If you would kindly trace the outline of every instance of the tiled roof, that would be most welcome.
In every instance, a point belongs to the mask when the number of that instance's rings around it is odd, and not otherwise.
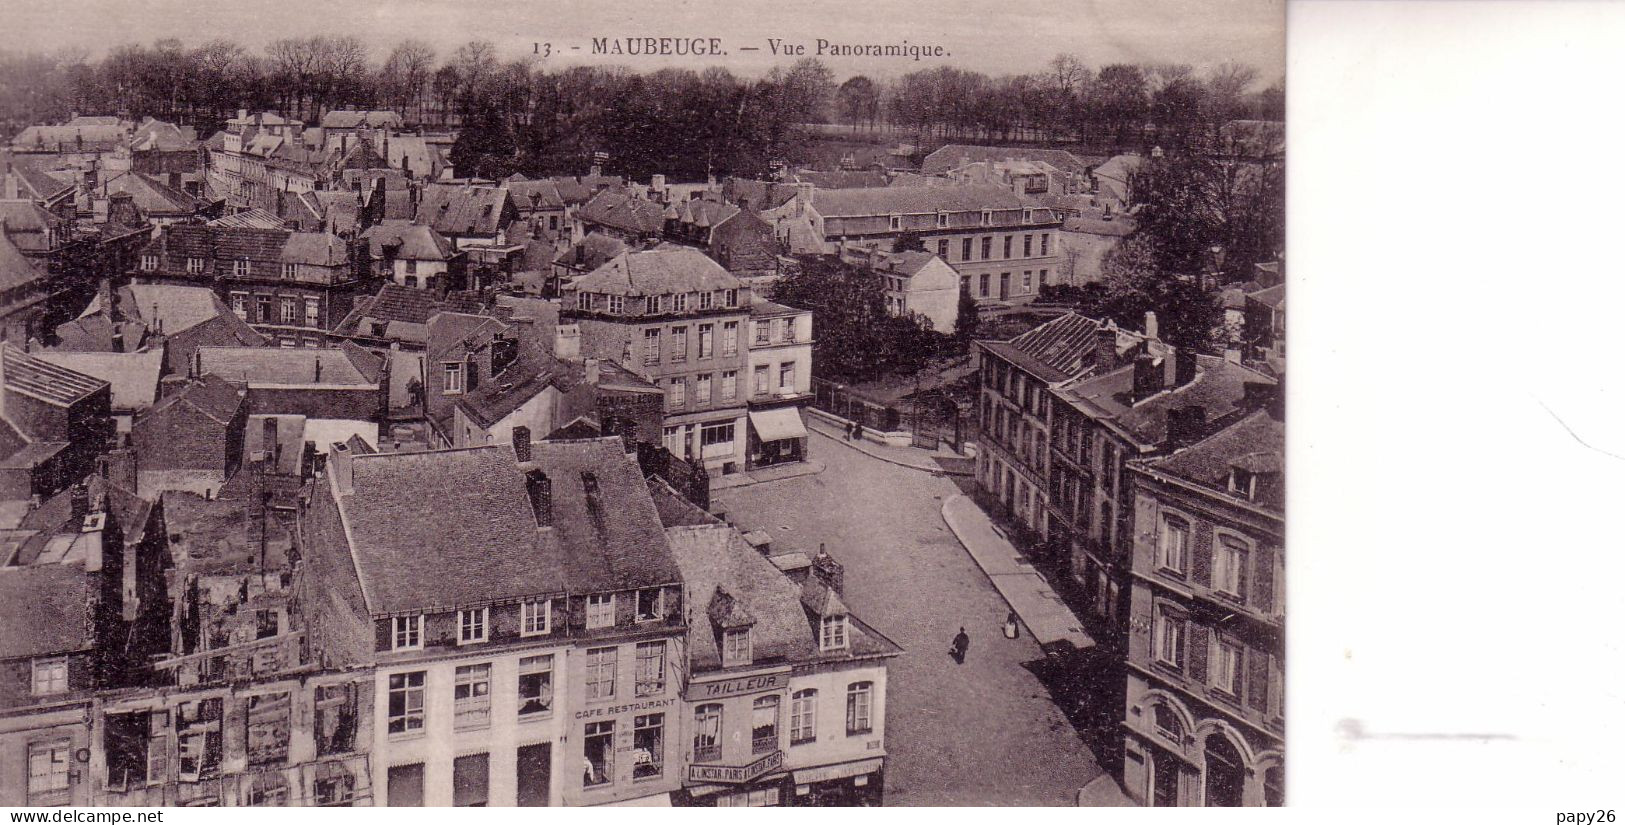
[[[222,425],[229,424],[245,401],[245,394],[241,385],[230,382],[215,374],[206,374],[200,379],[194,379],[183,389],[159,400],[146,420],[156,420],[164,413],[173,408],[183,405],[194,409]]]
[[[1243,366],[1230,363],[1221,358],[1197,355],[1197,373],[1191,381],[1135,402],[1133,398],[1133,367],[1126,367],[1062,390],[1063,399],[1081,401],[1111,418],[1112,422],[1141,444],[1151,447],[1161,445],[1166,438],[1169,411],[1194,407],[1204,410],[1205,421],[1213,426],[1242,410],[1248,384],[1274,386],[1274,379]],[[1171,368],[1174,357],[1168,354],[1158,366],[1164,370],[1165,379],[1171,384],[1176,374]]]
[[[545,472],[551,482],[553,521],[564,552],[571,589],[576,592],[598,592],[679,582],[680,574],[670,551],[659,516],[639,468],[626,454],[622,440],[615,436],[582,441],[539,442],[532,445],[533,466]],[[596,494],[587,489],[595,481]]]
[[[64,368],[108,382],[111,387],[111,402],[113,409],[142,411],[150,408],[156,399],[160,377],[164,363],[163,349],[151,349],[145,351],[125,353],[109,352],[36,352],[35,357]]]
[[[217,218],[207,222],[208,226],[231,228],[280,229],[286,228],[283,219],[267,211],[256,208],[252,208]]]
[[[685,526],[720,525],[722,521],[689,501],[658,476],[651,475],[647,480],[648,487],[663,526],[667,528]]]
[[[1231,468],[1238,467],[1256,472],[1279,472],[1285,450],[1285,422],[1271,409],[1260,409],[1210,436],[1149,465],[1152,469],[1206,487],[1219,493],[1241,499],[1240,495],[1228,491]],[[1284,508],[1284,484],[1265,484],[1258,503],[1277,512]]]
[[[196,149],[198,141],[196,129],[192,127],[184,127],[147,117],[133,134],[131,142],[133,151],[179,151]]]
[[[53,248],[48,236],[51,229],[60,229],[64,222],[31,200],[0,200],[0,220],[5,226],[5,232],[20,250],[27,252],[40,252]]]
[[[756,662],[807,660],[816,657],[817,647],[801,605],[799,588],[775,566],[745,542],[736,529],[726,524],[667,527],[666,535],[682,575],[688,602],[696,612],[721,603],[729,614],[741,614],[751,620],[752,656]],[[697,620],[691,630],[691,663],[697,670],[721,667],[720,630],[729,625],[723,612],[711,611],[709,627]]]
[[[1099,162],[1094,158],[1081,158],[1066,150],[948,144],[927,155],[921,162],[921,173],[927,175],[943,175],[967,162],[1015,160],[1040,161],[1048,163],[1064,171],[1081,173],[1087,171],[1091,161]]]
[[[83,564],[43,564],[17,568],[0,568],[0,625],[6,629],[0,636],[0,659],[46,656],[88,650],[96,643],[91,618],[91,604],[97,596]]]
[[[340,504],[369,612],[376,614],[412,612],[564,592],[566,583],[556,530],[538,528],[523,479],[510,450],[495,446],[469,449],[368,455],[353,457],[353,494],[342,497]]]
[[[494,234],[503,227],[504,210],[508,197],[507,189],[484,186],[469,186],[446,184],[430,184],[423,189],[418,205],[416,221],[432,227],[437,231],[447,235]]]
[[[353,363],[348,354],[341,350],[276,347],[227,347],[201,346],[196,350],[201,373],[212,373],[231,381],[263,385],[300,385],[365,386],[374,383]]]
[[[656,295],[670,293],[700,292],[741,287],[742,282],[705,254],[693,248],[676,248],[623,253],[591,272],[576,279],[572,285],[578,292],[586,292],[627,295]]]
[[[468,416],[482,427],[489,428],[559,381],[569,373],[568,365],[540,352],[538,348],[521,343],[516,361],[498,374],[482,378],[478,386],[472,391],[457,398],[456,403]]]
[[[580,221],[603,225],[636,233],[654,235],[660,234],[664,230],[665,208],[659,202],[634,195],[623,189],[606,189],[581,206],[576,216]]]
[[[523,180],[515,181],[511,180],[506,183],[510,193],[510,198],[520,210],[533,209],[562,209],[566,205],[557,183],[551,180],[541,180],[535,181]]]
[[[288,235],[281,252],[281,262],[331,267],[342,266],[348,261],[348,250],[346,242],[341,238],[330,233],[320,232],[295,232]]]
[[[25,128],[12,140],[11,145],[20,150],[38,150],[67,152],[111,150],[126,140],[126,130],[115,122],[114,124],[98,124],[36,125]]]
[[[71,404],[109,386],[108,382],[40,359],[8,345],[0,346],[4,353],[4,367],[5,389],[20,392],[60,405]]]
[[[826,172],[810,170],[802,170],[791,176],[794,181],[814,184],[817,188],[832,189],[884,187],[888,185],[888,178],[884,172],[874,171],[842,171]]]
[[[206,205],[204,201],[159,181],[148,175],[130,171],[109,178],[98,187],[102,197],[118,191],[130,194],[135,205],[144,213],[150,216],[161,216],[192,215]]]
[[[1007,342],[981,342],[982,346],[1045,381],[1052,382],[1078,377],[1093,365],[1101,322],[1073,313],[1068,313],[1043,324]]]
[[[683,223],[702,228],[712,228],[739,214],[740,210],[735,206],[715,200],[700,198],[695,198],[670,206],[665,214]]]

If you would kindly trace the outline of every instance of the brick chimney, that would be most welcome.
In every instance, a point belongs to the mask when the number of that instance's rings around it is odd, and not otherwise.
[[[844,567],[825,550],[824,545],[820,544],[819,550],[811,562],[812,573],[824,584],[838,595],[843,594],[844,580]]]
[[[1197,374],[1197,360],[1194,352],[1186,348],[1181,348],[1176,350],[1174,357],[1175,361],[1175,369],[1174,386],[1184,386],[1194,380]]]
[[[1135,356],[1133,363],[1133,400],[1137,402],[1157,393],[1163,389],[1164,370],[1158,366],[1153,356],[1146,352],[1142,352]]]
[[[514,426],[511,435],[512,445],[518,462],[522,464],[532,461],[531,435],[530,428],[523,426]]]
[[[1145,314],[1144,327],[1144,334],[1147,338],[1160,340],[1158,334],[1158,320],[1155,311],[1147,311]]]
[[[328,469],[332,474],[339,495],[348,495],[353,493],[353,463],[354,457],[347,446],[342,443],[335,443],[331,445],[327,465]]]
[[[551,482],[548,476],[542,470],[531,470],[526,473],[526,486],[527,494],[538,527],[552,526],[553,522]]]
[[[1096,334],[1097,340],[1096,344],[1095,361],[1096,374],[1103,374],[1114,370],[1118,365],[1117,351],[1116,347],[1117,339],[1117,331],[1115,326],[1108,325],[1098,328]]]

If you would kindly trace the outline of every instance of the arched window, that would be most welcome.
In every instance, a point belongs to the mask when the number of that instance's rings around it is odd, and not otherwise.
[[[1241,807],[1244,770],[1241,755],[1225,736],[1215,733],[1206,737],[1204,750],[1205,784],[1204,805],[1208,807]]]
[[[1183,729],[1177,714],[1167,703],[1159,703],[1153,706],[1153,721],[1158,733],[1176,743],[1183,744]]]

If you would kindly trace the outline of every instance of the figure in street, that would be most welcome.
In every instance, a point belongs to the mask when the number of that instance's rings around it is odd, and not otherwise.
[[[1007,639],[1015,639],[1019,637],[1019,622],[1018,617],[1015,611],[1011,610],[1008,615],[1004,627],[1004,634]]]
[[[957,664],[963,664],[968,651],[969,639],[964,627],[961,627],[957,635],[953,638],[950,650],[950,654]]]

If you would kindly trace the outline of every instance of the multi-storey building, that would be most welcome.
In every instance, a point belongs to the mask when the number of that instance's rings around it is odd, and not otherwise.
[[[86,477],[95,469],[97,457],[110,448],[115,431],[109,383],[36,358],[8,344],[0,343],[0,500],[25,501],[48,498]]]
[[[238,317],[248,322],[255,330],[284,346],[320,347],[326,343],[327,335],[349,312],[357,295],[371,290],[359,252],[353,255],[350,243],[334,234],[218,226],[170,225],[142,251],[136,275],[139,282],[212,286]]]
[[[622,254],[564,288],[561,328],[579,327],[581,354],[616,361],[667,391],[664,443],[673,454],[704,465],[714,476],[743,470],[748,459],[747,436],[750,351],[745,339],[752,316],[751,289],[697,249],[676,248]]]
[[[300,580],[313,644],[330,667],[375,666],[372,786],[388,805],[516,805],[599,804],[666,795],[677,788],[675,740],[666,733],[681,676],[675,653],[685,626],[680,580],[644,481],[617,438],[555,444],[516,444],[420,453],[357,455],[337,444],[302,522],[307,561]]]
[[[683,798],[691,804],[720,806],[879,805],[884,794],[886,662],[902,649],[851,614],[840,597],[838,578],[804,570],[795,581],[754,549],[730,525],[713,523],[667,527],[666,532],[683,575],[686,597],[695,614],[688,641],[689,678],[684,695],[682,744],[687,765]]]
[[[1277,401],[1164,458],[1129,464],[1135,496],[1131,625],[1124,727],[1124,784],[1130,795],[1148,805],[1277,806],[1283,803],[1284,770],[1284,426]]]
[[[1036,299],[1040,285],[1053,282],[1061,261],[1056,239],[1061,225],[1059,216],[1036,200],[1000,185],[962,185],[822,190],[800,183],[794,200],[761,214],[787,233],[789,223],[803,223],[821,243],[821,252],[834,255],[845,242],[892,241],[907,232],[922,238],[927,251],[933,252],[958,271],[962,285],[981,304],[1020,304]]]
[[[748,419],[747,466],[760,466],[807,459],[809,437],[804,422],[804,409],[811,401],[813,318],[811,312],[756,298],[750,305],[750,328],[745,344],[748,354]]]

